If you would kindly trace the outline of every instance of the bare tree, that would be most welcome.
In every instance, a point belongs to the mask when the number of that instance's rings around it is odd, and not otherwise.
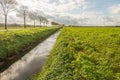
[[[4,16],[5,18],[5,29],[7,29],[7,23],[8,13],[10,13],[10,12],[15,10],[15,5],[17,4],[16,0],[0,0],[0,4],[1,12]]]
[[[23,5],[21,6],[20,6],[19,10],[16,12],[18,12],[17,16],[22,17],[23,17],[24,23],[24,28],[26,28],[26,19],[28,12],[28,7],[24,5]]]
[[[46,17],[45,22],[45,23],[46,28],[49,23],[49,21]]]
[[[37,18],[40,24],[40,28],[42,25],[43,17],[41,15],[37,15]]]
[[[49,22],[47,18],[45,17],[43,17],[43,22],[44,26],[47,26],[48,22]]]
[[[28,13],[29,18],[34,21],[34,29],[36,25],[37,13],[38,12],[30,11]]]

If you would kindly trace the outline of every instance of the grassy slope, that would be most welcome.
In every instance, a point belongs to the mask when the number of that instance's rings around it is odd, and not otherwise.
[[[34,77],[34,80],[120,80],[120,28],[64,28],[61,33],[52,51],[46,64],[43,69],[38,75]]]
[[[37,28],[33,29],[26,29],[18,30],[2,31],[0,33],[0,58],[3,59],[7,57],[8,56],[13,55],[19,53],[19,51],[23,49],[28,47],[34,43],[34,42],[42,40],[47,37],[47,36],[51,34],[57,30],[57,28]]]

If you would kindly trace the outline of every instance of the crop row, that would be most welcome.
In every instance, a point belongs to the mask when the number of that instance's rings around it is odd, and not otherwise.
[[[120,28],[64,28],[61,33],[52,51],[46,64],[41,72],[34,77],[34,80],[120,80]]]

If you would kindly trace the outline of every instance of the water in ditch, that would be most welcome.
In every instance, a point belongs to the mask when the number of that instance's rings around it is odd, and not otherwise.
[[[55,43],[58,36],[60,32],[58,32],[54,34],[44,41],[37,46],[28,53],[23,57],[19,60],[11,65],[9,68],[4,71],[5,72],[0,73],[0,80],[28,80],[30,76],[31,76],[36,73],[39,72],[47,59],[47,57],[50,53],[50,51],[51,51],[54,44]]]

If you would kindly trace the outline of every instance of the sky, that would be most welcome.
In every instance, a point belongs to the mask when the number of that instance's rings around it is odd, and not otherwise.
[[[69,25],[80,25],[97,26],[116,25],[120,25],[120,0],[17,0],[19,6],[21,5],[25,5],[29,7],[29,10],[37,11],[38,10],[41,15],[46,17],[51,21],[60,22],[58,23]],[[9,15],[9,23],[22,23],[23,21],[23,19],[15,15],[18,13],[14,12],[11,12]],[[28,19],[28,23],[31,23],[31,20]],[[1,15],[0,16],[1,18],[5,18]],[[3,22],[3,19],[1,19],[0,22]]]

